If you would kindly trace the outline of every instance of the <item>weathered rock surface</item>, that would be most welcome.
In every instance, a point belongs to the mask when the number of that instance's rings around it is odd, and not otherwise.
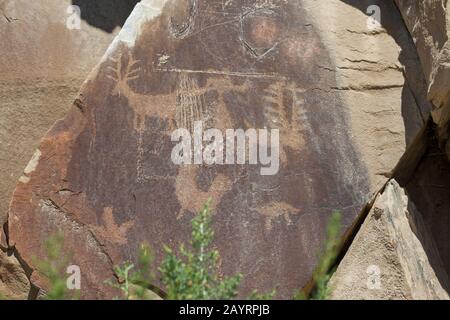
[[[353,138],[361,151],[360,155],[366,165],[372,193],[378,192],[407,148],[424,125],[432,107],[426,98],[426,82],[420,71],[421,66],[414,44],[406,31],[400,15],[392,1],[330,0],[322,4],[313,0],[304,1],[308,14],[312,16],[314,25],[320,30],[321,37],[335,65],[330,69],[336,73],[337,89],[347,108]],[[382,14],[381,25],[372,26],[373,22],[367,14],[373,6],[379,7]]]
[[[450,109],[450,87],[449,83],[450,75],[450,12],[448,6],[448,1],[444,0],[423,1],[405,0],[395,0],[398,6],[416,45],[428,86],[428,97],[435,107],[432,113],[434,120],[438,126],[438,132],[442,151],[450,148],[448,145],[449,133]]]
[[[396,181],[392,179],[378,197],[371,210],[345,257],[341,262],[330,283],[331,299],[416,299],[420,300],[437,299],[450,299],[447,291],[450,283],[435,242],[421,214],[405,192]]]
[[[430,236],[434,241],[443,263],[444,269],[450,275],[450,166],[448,160],[450,160],[450,142],[449,138],[450,126],[450,45],[449,37],[450,33],[450,13],[447,1],[403,1],[397,0],[396,2],[415,43],[421,62],[423,72],[427,80],[427,92],[428,98],[433,104],[432,118],[436,126],[430,125],[428,130],[427,147],[426,153],[414,172],[409,179],[403,179],[402,183],[423,217],[424,225],[430,232]]]
[[[434,135],[435,130],[428,130],[428,146],[427,151],[411,177],[400,182],[407,192],[409,197],[414,203],[423,218],[423,223],[425,227],[429,231],[430,238],[432,238],[440,255],[445,270],[450,276],[450,172],[450,166],[446,154],[442,152]]]
[[[69,0],[40,0],[36,1],[14,0],[2,0],[0,4],[0,36],[2,44],[0,48],[0,198],[0,224],[4,223],[11,196],[18,179],[22,174],[24,168],[35,151],[41,138],[54,122],[64,116],[74,99],[81,85],[115,36],[92,27],[82,20],[80,30],[71,30],[66,27],[67,20],[70,16],[67,12],[68,7],[73,3]]]
[[[446,1],[418,1],[398,0],[396,3],[410,32],[422,64],[416,70],[425,74],[427,98],[431,101],[433,120],[436,126],[429,122],[402,158],[396,170],[395,175],[407,194],[408,202],[408,220],[389,220],[378,218],[373,209],[367,218],[340,266],[333,280],[333,298],[366,299],[448,299],[450,260],[450,192],[450,178],[448,130],[448,124],[450,112],[449,78],[449,14]],[[369,290],[366,283],[370,276],[365,271],[372,265],[378,265],[382,271],[381,279],[384,284],[380,290]],[[410,252],[404,250],[411,243],[417,243],[416,251]],[[417,269],[417,260],[421,265],[423,272]],[[392,231],[404,229],[403,235]],[[417,92],[418,85],[411,92]],[[410,232],[410,239],[404,235]],[[414,241],[415,236],[420,242]]]
[[[8,254],[0,249],[0,297],[5,299],[14,300],[22,300],[27,299],[30,291],[30,283],[27,276],[17,260],[12,254]]]
[[[367,16],[359,10],[357,1],[329,1],[319,4],[315,1],[144,1],[138,6],[100,64],[88,79],[70,112],[47,133],[16,188],[9,212],[9,245],[17,248],[26,263],[32,266],[31,255],[42,255],[42,241],[57,229],[64,232],[68,250],[74,251],[74,262],[83,267],[83,297],[104,298],[112,296],[103,280],[112,278],[112,266],[127,259],[135,259],[139,243],[146,241],[154,247],[159,261],[163,243],[174,247],[189,237],[190,219],[208,198],[212,196],[215,210],[215,244],[222,256],[221,271],[225,274],[240,272],[244,275],[242,295],[255,288],[264,291],[278,286],[279,297],[288,298],[310,278],[329,214],[336,209],[343,213],[345,226],[349,227],[365,204],[386,181],[409,143],[423,125],[428,109],[420,90],[424,80],[409,72],[418,62],[411,39],[386,32],[403,28],[391,3],[378,3],[390,13],[391,29],[367,32]],[[280,171],[274,176],[260,176],[260,165],[210,165],[176,166],[171,160],[172,143],[169,135],[177,128],[192,128],[194,121],[203,121],[207,127],[220,129],[280,129]],[[39,278],[33,277],[32,282],[43,285]]]

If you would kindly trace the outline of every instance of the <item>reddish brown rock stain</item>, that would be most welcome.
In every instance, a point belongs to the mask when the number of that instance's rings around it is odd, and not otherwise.
[[[200,1],[194,18],[183,18],[175,1],[167,6],[161,16],[147,23],[133,48],[120,45],[109,61],[104,62],[82,90],[80,109],[76,108],[46,136],[40,148],[42,156],[28,183],[18,185],[11,207],[10,238],[28,263],[33,253],[41,252],[41,244],[51,230],[64,229],[70,246],[75,249],[75,262],[89,260],[85,297],[109,295],[102,281],[109,276],[113,265],[123,262],[123,258],[136,257],[139,242],[149,242],[156,251],[156,263],[162,260],[162,244],[176,246],[189,237],[189,220],[210,196],[214,199],[215,245],[223,257],[220,272],[224,274],[243,273],[245,277],[240,290],[243,296],[254,288],[265,292],[279,284],[279,297],[288,297],[308,279],[315,262],[312,252],[316,252],[324,232],[327,218],[333,209],[341,209],[349,222],[361,204],[355,194],[365,192],[364,181],[343,186],[344,175],[357,173],[364,178],[365,172],[347,132],[346,114],[337,94],[311,88],[326,88],[335,81],[331,74],[315,67],[319,64],[327,65],[331,62],[314,29],[304,23],[306,16],[299,1],[271,1],[269,18],[244,19],[260,2],[242,0],[229,2],[224,12],[223,1]],[[222,130],[258,128],[280,129],[282,150],[280,172],[274,176],[260,176],[258,166],[205,166],[179,167],[170,162],[171,149],[170,132],[180,126],[188,127],[197,119],[203,119],[208,125]],[[176,11],[178,20],[193,23],[178,39],[169,30],[170,16]],[[243,37],[252,46],[273,46],[273,50],[254,50],[241,44]],[[249,33],[241,35],[242,20],[253,23]],[[352,172],[341,172],[339,168],[351,168]],[[160,65],[162,55],[167,56]]]

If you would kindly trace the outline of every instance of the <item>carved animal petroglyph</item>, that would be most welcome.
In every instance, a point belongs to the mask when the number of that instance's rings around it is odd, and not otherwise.
[[[145,130],[145,117],[152,117],[166,119],[173,118],[175,114],[175,108],[172,95],[148,95],[136,93],[137,92],[130,87],[130,82],[140,79],[142,71],[141,61],[134,59],[131,51],[127,51],[126,56],[122,53],[116,58],[109,58],[109,61],[113,63],[113,65],[106,68],[111,72],[105,76],[115,82],[115,85],[112,92],[113,95],[125,96],[128,100],[129,105],[131,106],[135,115],[134,123],[136,130]]]
[[[187,129],[192,133],[195,121],[202,121],[206,127],[212,126],[212,114],[213,110],[211,110],[212,102],[208,105],[205,96],[207,89],[200,89],[195,78],[191,77],[185,73],[181,73],[179,76],[179,86],[177,92],[176,117],[177,128],[183,128]]]
[[[129,221],[119,225],[115,220],[113,213],[113,208],[105,208],[102,215],[103,225],[91,225],[92,230],[104,239],[114,244],[123,245],[127,243],[127,234],[134,224],[134,221]]]

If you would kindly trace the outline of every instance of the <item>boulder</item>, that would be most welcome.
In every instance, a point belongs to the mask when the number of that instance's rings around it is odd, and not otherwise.
[[[396,4],[410,33],[421,63],[416,66],[416,74],[422,72],[425,77],[425,87],[416,81],[412,81],[411,92],[416,96],[422,97],[424,87],[428,99],[433,121],[428,122],[411,143],[394,171],[394,176],[400,184],[401,188],[393,181],[386,188],[365,220],[340,264],[331,284],[333,290],[332,297],[336,299],[448,299],[448,270],[450,270],[449,239],[449,214],[450,210],[449,193],[450,180],[448,126],[450,112],[449,95],[448,53],[449,15],[446,1],[403,1],[397,0]],[[390,210],[380,210],[380,206],[386,207],[389,197],[395,200],[395,206],[389,205]],[[370,281],[377,278],[383,286],[375,289]],[[382,9],[382,25],[386,24],[386,10]]]
[[[47,0],[30,1],[20,0],[0,0],[0,36],[2,43],[0,50],[0,104],[0,225],[5,222],[9,202],[15,186],[29,160],[38,146],[41,138],[54,122],[64,116],[74,99],[81,85],[100,58],[118,31],[118,26],[112,34],[91,26],[85,20],[80,20],[80,29],[69,29],[75,16],[69,8],[73,1]]]
[[[434,109],[432,113],[433,119],[438,126],[438,135],[442,150],[445,150],[449,135],[450,107],[450,88],[449,84],[450,74],[450,43],[449,39],[450,33],[450,12],[448,8],[448,2],[445,0],[421,1],[407,0],[396,0],[396,3],[410,32],[416,46],[421,62],[423,72],[426,78],[428,87],[427,92],[429,100],[433,103]]]
[[[0,48],[0,214],[0,226],[5,225],[8,208],[14,188],[28,162],[38,146],[41,138],[56,121],[65,115],[84,80],[101,57],[120,27],[120,23],[115,24],[115,30],[109,33],[92,26],[83,20],[79,20],[81,29],[77,29],[76,12],[71,9],[72,1],[50,0],[27,1],[23,0],[2,0],[0,4],[0,36],[2,44]],[[15,279],[12,275],[11,278],[0,277],[0,293],[10,297],[10,293],[5,288],[13,283],[8,280]],[[7,271],[13,269],[6,267],[14,263],[13,259],[1,257],[0,267]],[[0,246],[6,249],[7,245],[4,234],[0,239]],[[84,14],[95,14],[93,8],[82,8]],[[22,289],[22,281],[17,283]],[[105,23],[111,19],[106,18]]]
[[[15,257],[12,253],[7,253],[0,249],[0,299],[19,300],[23,300],[28,298],[31,288],[29,280],[26,274],[21,266]]]
[[[312,0],[307,0],[303,3],[315,26],[319,31],[323,42],[329,52],[334,64],[330,69],[335,73],[339,95],[346,105],[353,138],[357,143],[367,171],[371,186],[371,196],[380,191],[407,148],[411,145],[425,125],[431,110],[431,105],[427,100],[425,79],[421,71],[421,65],[414,44],[405,27],[400,14],[392,1],[374,0],[332,0],[322,4]],[[379,22],[370,16],[379,11],[381,18]],[[373,200],[365,198],[365,201]],[[342,17],[352,17],[347,19]]]
[[[99,64],[89,76],[68,114],[46,134],[19,181],[10,204],[8,223],[8,245],[16,248],[26,264],[33,268],[32,255],[44,256],[42,243],[50,234],[63,231],[67,251],[73,252],[73,262],[82,268],[82,298],[110,298],[113,294],[103,280],[113,278],[113,266],[125,260],[135,260],[140,243],[147,242],[155,249],[157,263],[161,261],[163,243],[175,248],[190,237],[190,220],[209,198],[213,198],[215,246],[222,256],[219,272],[225,275],[242,273],[244,277],[240,292],[242,298],[252,290],[269,291],[277,286],[279,298],[289,298],[308,281],[315,266],[329,216],[335,210],[342,212],[345,229],[350,227],[366,204],[387,181],[406,148],[424,124],[428,110],[421,91],[422,77],[411,72],[419,62],[409,37],[402,37],[391,30],[401,30],[407,34],[392,3],[376,2],[392,14],[386,17],[388,23],[375,32],[368,28],[367,15],[359,10],[357,1],[266,1],[189,1],[143,0],[137,6]],[[178,131],[195,135],[198,123],[223,135],[229,129],[259,130],[279,133],[279,140],[259,145],[272,148],[271,156],[279,155],[279,168],[267,176],[261,173],[268,163],[221,165],[216,162],[179,165],[173,161],[173,134]],[[33,273],[32,282],[44,288],[45,282]]]
[[[376,200],[366,219],[330,282],[331,299],[372,300],[386,299],[405,300],[411,299],[424,300],[449,299],[448,290],[450,284],[436,244],[423,217],[407,193],[395,180],[391,180]]]

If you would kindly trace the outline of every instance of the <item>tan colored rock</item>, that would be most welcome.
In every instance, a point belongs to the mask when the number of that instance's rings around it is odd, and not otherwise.
[[[182,239],[188,220],[179,220],[197,209],[209,194],[220,191],[218,236],[227,271],[247,271],[247,286],[273,287],[271,280],[289,276],[289,286],[300,286],[312,269],[315,257],[309,253],[319,247],[325,219],[334,208],[345,212],[345,226],[349,227],[366,201],[385,184],[401,156],[424,124],[429,111],[418,57],[392,2],[374,1],[383,11],[382,27],[368,30],[366,8],[357,1],[305,1],[291,10],[304,24],[298,26],[296,36],[283,23],[284,19],[267,20],[263,27],[273,26],[274,34],[246,33],[251,51],[239,50],[239,40],[226,47],[214,40],[227,36],[233,40],[238,27],[216,28],[207,24],[217,20],[220,5],[234,15],[247,7],[230,2],[226,5],[205,1],[209,14],[201,13],[203,26],[195,25],[191,40],[174,28],[165,28],[169,14],[181,23],[186,17],[185,8],[163,10],[160,29],[146,21],[146,33],[137,40],[137,46],[130,45],[142,21],[119,36],[97,70],[91,74],[75,109],[47,135],[39,150],[35,152],[37,140],[55,119],[64,115],[81,81],[80,73],[86,72],[97,60],[110,36],[83,24],[88,32],[68,31],[63,22],[68,2],[47,2],[2,1],[0,7],[8,19],[0,34],[9,47],[0,58],[0,65],[7,75],[0,86],[0,97],[7,107],[0,110],[2,155],[6,154],[5,166],[0,166],[10,176],[2,186],[7,204],[11,185],[20,179],[12,209],[12,238],[28,262],[50,229],[66,230],[70,241],[79,251],[78,261],[88,262],[90,297],[104,298],[103,276],[111,276],[112,263],[118,263],[134,249],[136,240],[151,236],[155,246]],[[251,59],[256,59],[254,71],[276,71],[301,89],[293,95],[301,113],[287,132],[294,132],[301,126],[306,146],[286,145],[286,149],[309,159],[291,167],[302,172],[286,171],[278,182],[287,191],[270,193],[268,197],[278,201],[289,194],[286,202],[267,205],[248,219],[244,217],[263,200],[262,191],[270,192],[273,181],[255,181],[250,189],[244,182],[227,189],[223,187],[235,173],[215,169],[195,176],[191,171],[173,174],[174,169],[166,166],[169,161],[159,162],[168,144],[147,120],[161,123],[161,117],[152,117],[148,107],[159,116],[161,103],[167,103],[167,110],[190,97],[185,89],[214,90],[222,97],[216,104],[222,110],[225,104],[242,119],[257,123],[257,112],[249,114],[240,112],[241,103],[247,111],[268,101],[264,122],[286,126],[286,120],[273,112],[273,98],[289,87],[281,79],[274,92],[248,90],[247,85],[259,82],[251,78],[241,82],[232,78],[246,71]],[[413,298],[443,296],[438,285],[425,283],[416,262],[409,259],[410,251],[419,246],[406,226],[400,207],[388,206],[391,216],[400,220],[366,227],[370,242],[356,241],[353,247],[379,256],[386,266],[385,283],[388,289],[382,293],[372,292],[365,298]],[[265,57],[259,51],[282,28],[287,40]],[[350,271],[363,270],[360,275],[342,280],[348,290],[354,290],[355,281],[367,276],[363,260]],[[230,209],[233,189],[240,195],[250,195],[239,207]],[[261,15],[249,15],[247,27],[266,19],[268,14],[263,10]],[[138,153],[131,144],[111,144],[133,138],[140,135]],[[273,238],[282,243],[301,243],[304,252],[274,243]],[[289,95],[283,92],[283,109],[291,110]],[[303,191],[308,197],[294,196],[291,183]],[[110,173],[120,173],[120,181],[107,182]],[[131,68],[143,61],[142,73],[134,74]],[[181,182],[173,186],[161,177],[169,177]],[[306,177],[299,180],[285,181],[282,177]],[[214,120],[224,126],[223,113]],[[204,88],[204,78],[216,81]],[[118,155],[112,165],[108,161],[111,154]],[[235,258],[234,252],[253,252]],[[174,228],[166,237],[159,231]],[[157,218],[149,219],[148,207]],[[171,126],[179,119],[169,116]],[[275,5],[285,5],[287,1],[274,1]],[[18,149],[12,148],[16,141],[22,143]],[[291,292],[283,285],[283,296]],[[159,194],[162,186],[171,191]],[[216,182],[208,180],[219,172]],[[238,99],[242,90],[247,100]],[[392,241],[399,241],[399,247],[392,247]],[[162,37],[168,29],[172,37]],[[303,215],[297,220],[296,214],[300,209]],[[261,230],[265,230],[269,236],[261,237]],[[200,41],[206,50],[197,49]],[[48,16],[50,21],[42,19],[38,15]],[[282,158],[285,168],[291,164]],[[395,189],[393,195],[403,201]],[[31,31],[30,24],[39,26]],[[171,198],[174,189],[177,198]],[[433,273],[426,268],[427,276]]]
[[[369,214],[344,258],[340,264],[330,283],[331,299],[450,299],[447,290],[449,282],[435,243],[431,237],[420,212],[395,180],[391,180],[375,202]]]
[[[38,145],[39,140],[57,119],[63,117],[75,98],[78,91],[85,78],[101,57],[118,30],[109,33],[91,26],[82,19],[80,31],[67,29],[68,10],[71,0],[39,0],[35,1],[17,0],[1,0],[0,5],[0,132],[0,226],[5,222],[7,209],[14,187]]]
[[[450,275],[450,186],[450,167],[447,156],[442,151],[439,147],[434,135],[433,131],[429,130],[428,150],[409,179],[398,180],[405,189],[409,197],[421,214],[425,227],[429,232],[430,237],[432,237],[437,248],[446,271]]]
[[[369,5],[377,5],[382,13],[382,24],[374,29],[368,27],[370,21],[367,14],[368,4],[358,0],[332,0],[324,2],[312,0],[304,1],[315,27],[320,30],[321,37],[337,66],[329,70],[335,74],[338,83],[336,88],[345,102],[352,128],[352,135],[360,147],[361,156],[366,164],[369,174],[372,196],[384,185],[400,158],[424,125],[431,108],[426,99],[425,81],[420,71],[420,63],[413,43],[407,34],[400,15],[391,1],[371,1]]]
[[[367,201],[387,180],[410,141],[423,125],[423,115],[427,110],[412,88],[417,85],[409,71],[418,63],[413,44],[387,30],[406,30],[394,14],[388,19],[393,25],[376,32],[368,31],[366,15],[353,5],[338,1],[233,1],[225,3],[206,1],[143,1],[90,77],[71,111],[45,135],[28,172],[18,185],[10,208],[9,239],[32,268],[32,254],[42,255],[42,243],[51,231],[63,230],[67,239],[67,247],[74,250],[75,263],[89,265],[89,272],[83,273],[84,297],[101,299],[110,296],[109,288],[102,287],[104,278],[110,278],[113,265],[135,255],[139,241],[147,241],[155,248],[157,263],[162,257],[162,243],[174,246],[187,239],[190,219],[210,195],[214,199],[216,245],[222,255],[221,273],[245,275],[241,290],[242,296],[254,289],[267,292],[279,284],[278,297],[286,298],[309,280],[330,214],[335,208],[344,214],[344,227],[350,227]],[[169,135],[176,129],[191,128],[198,119],[220,130],[235,128],[280,128],[280,171],[273,176],[261,177],[256,166],[177,166],[170,160],[173,144]]]
[[[72,1],[68,0],[39,0],[35,1],[17,0],[1,0],[0,5],[0,188],[0,231],[5,222],[7,210],[15,185],[22,175],[25,167],[35,152],[40,139],[56,120],[63,117],[75,98],[79,88],[88,74],[101,57],[118,30],[120,24],[110,33],[92,26],[82,20],[80,30],[69,30],[66,25],[69,15],[67,10]],[[29,285],[23,272],[15,259],[0,253],[0,294],[12,298],[27,298]],[[0,237],[0,246],[7,247],[6,238],[3,233]],[[85,11],[81,13],[95,15],[95,11]]]
[[[449,132],[448,126],[450,118],[450,87],[449,83],[450,75],[450,13],[447,0],[416,1],[417,0],[395,0],[398,6],[415,43],[421,60],[423,71],[427,80],[428,88],[428,97],[435,107],[433,111],[433,119],[439,127],[439,137],[441,141],[441,147],[445,148],[445,144],[448,138]]]
[[[5,251],[0,250],[0,296],[5,299],[18,299],[22,300],[27,299],[28,295],[30,291],[30,283],[25,273],[15,257],[4,252]]]
[[[446,146],[446,153],[449,154],[450,154],[450,140],[448,140]]]

